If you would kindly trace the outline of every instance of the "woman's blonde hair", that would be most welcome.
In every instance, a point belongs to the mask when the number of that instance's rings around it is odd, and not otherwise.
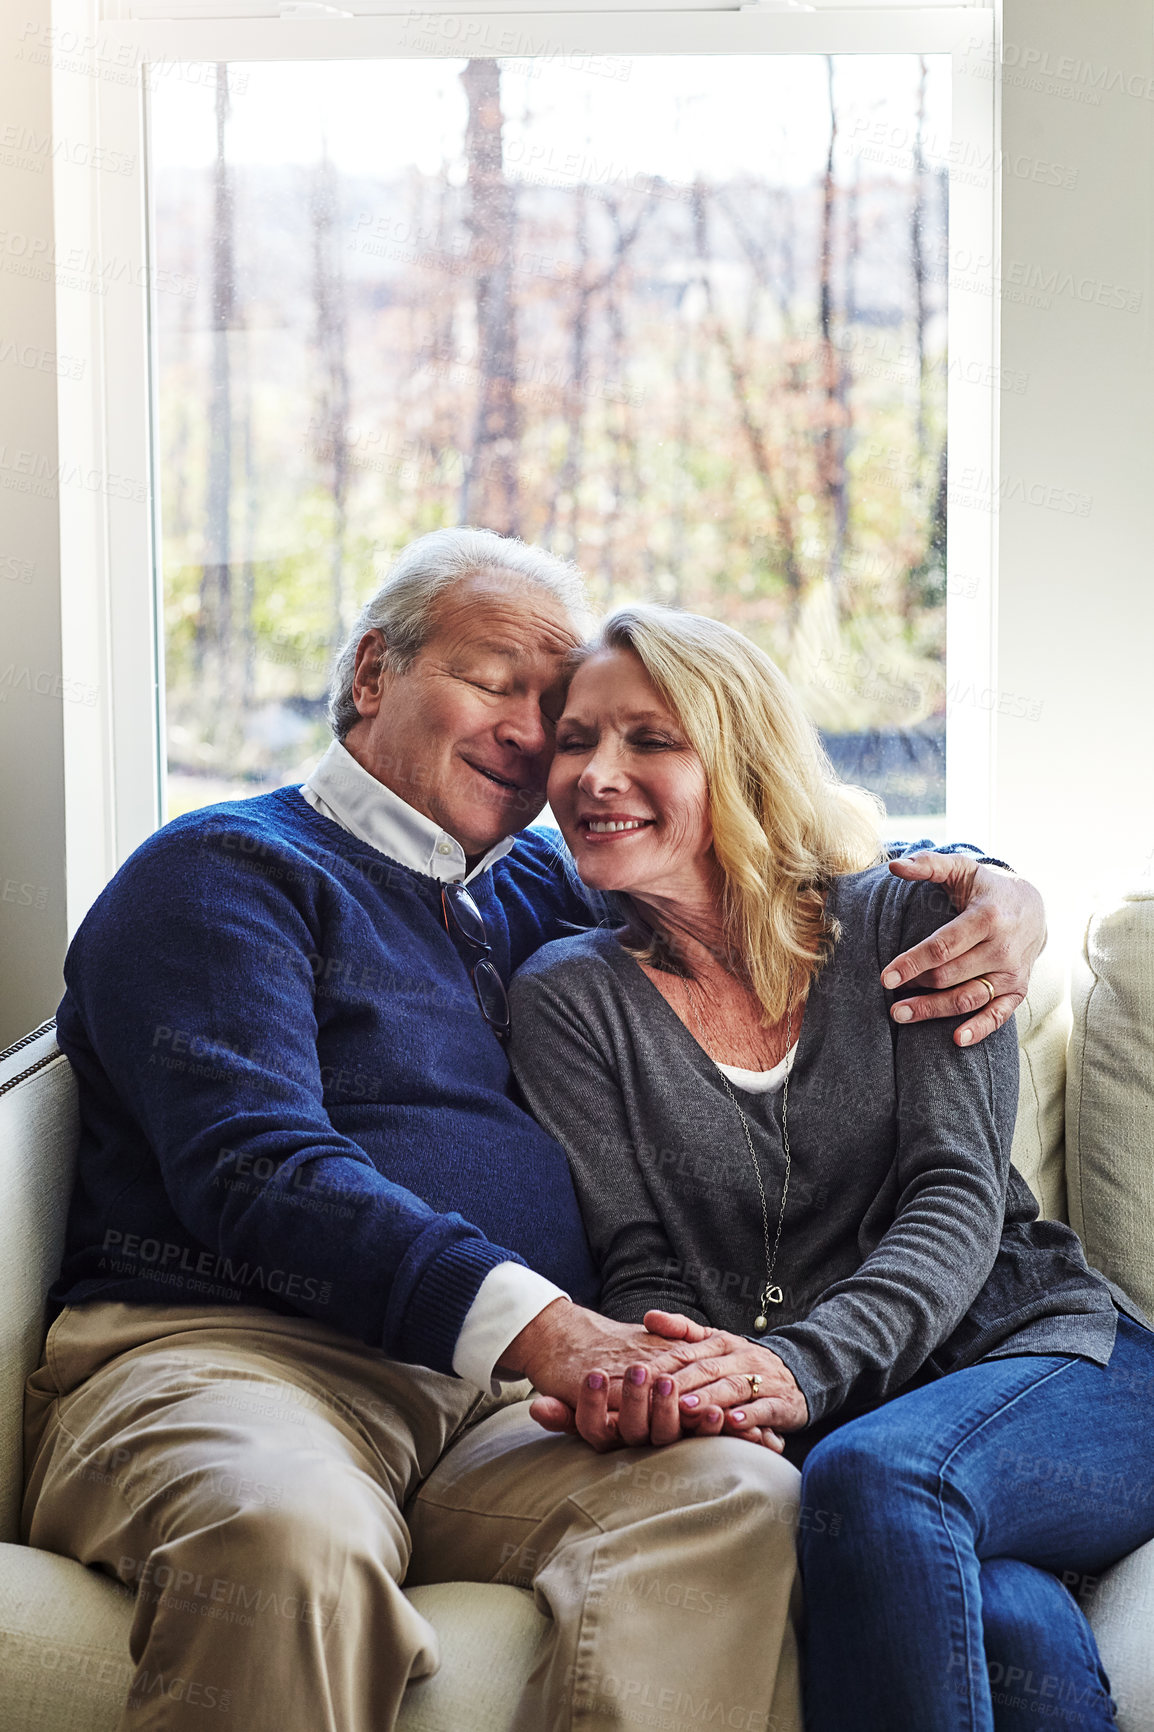
[[[809,977],[827,957],[838,932],[824,914],[823,893],[835,875],[864,868],[884,858],[879,841],[880,802],[866,791],[840,782],[793,688],[769,656],[734,629],[718,621],[670,607],[640,604],[620,608],[605,620],[596,639],[577,653],[582,660],[601,649],[626,649],[635,653],[701,760],[706,774],[714,850],[723,877],[723,927],[727,949],[735,955],[770,1024],[785,1015],[791,975]],[[631,948],[640,960],[669,966],[669,940],[625,897],[629,914],[648,936]]]

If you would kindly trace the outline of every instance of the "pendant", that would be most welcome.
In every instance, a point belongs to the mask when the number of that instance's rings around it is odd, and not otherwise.
[[[763,1296],[764,1302],[771,1304],[779,1304],[783,1303],[783,1293],[782,1288],[778,1285],[774,1285],[766,1290]]]
[[[753,1328],[754,1332],[759,1334],[765,1331],[768,1326],[768,1320],[764,1315],[760,1314],[753,1319]]]

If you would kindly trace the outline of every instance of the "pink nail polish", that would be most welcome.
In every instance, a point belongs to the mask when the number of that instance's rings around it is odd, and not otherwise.
[[[599,1392],[605,1388],[605,1380],[603,1375],[598,1372],[591,1372],[586,1378],[587,1386],[590,1390]]]
[[[629,1366],[626,1375],[628,1381],[635,1386],[643,1385],[646,1380],[647,1375],[646,1370],[642,1365]]]
[[[656,1393],[662,1397],[666,1397],[672,1392],[673,1384],[670,1378],[664,1377],[657,1380],[655,1387]]]
[[[681,1406],[692,1409],[696,1408],[699,1404],[700,1398],[694,1394],[690,1394],[681,1397]]]
[[[746,1417],[744,1411],[736,1410],[731,1413],[732,1421],[738,1424],[744,1424]]]

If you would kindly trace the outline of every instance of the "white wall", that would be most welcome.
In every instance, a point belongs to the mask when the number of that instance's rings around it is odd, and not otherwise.
[[[31,134],[43,139],[51,124],[51,67],[26,57],[31,34],[50,20],[50,0],[22,0],[21,5],[0,5],[0,115],[19,148],[0,151],[0,340],[5,358],[0,360],[0,1046],[52,1015],[61,994],[60,966],[66,940],[64,793],[64,697],[60,610],[58,504],[56,485],[43,474],[55,468],[57,449],[57,340],[51,252],[54,229],[51,159],[18,146]]]
[[[1002,368],[1028,377],[1024,391],[1002,390],[1000,427],[1002,496],[997,646],[1000,689],[1042,705],[1037,720],[999,721],[993,802],[996,849],[1045,886],[1060,924],[1098,879],[1149,874],[1154,866],[1154,268],[1154,4],[1149,0],[1004,0],[1003,34]],[[1048,185],[1031,179],[1036,163],[1053,165],[1071,185]]]

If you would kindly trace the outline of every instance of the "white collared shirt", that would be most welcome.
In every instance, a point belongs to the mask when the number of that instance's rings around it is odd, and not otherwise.
[[[301,788],[302,796],[317,812],[403,866],[441,882],[469,882],[511,851],[515,839],[506,838],[494,845],[470,871],[461,843],[364,769],[339,741],[334,741]],[[517,1263],[504,1262],[491,1269],[482,1281],[461,1328],[453,1354],[453,1370],[459,1377],[495,1394],[502,1380],[494,1369],[509,1343],[547,1306],[567,1293],[534,1271]]]
[[[301,789],[303,797],[320,813],[400,864],[442,882],[469,882],[510,852],[515,840],[510,836],[496,843],[469,872],[466,868],[466,856],[459,841],[409,804],[367,770],[335,739]]]

